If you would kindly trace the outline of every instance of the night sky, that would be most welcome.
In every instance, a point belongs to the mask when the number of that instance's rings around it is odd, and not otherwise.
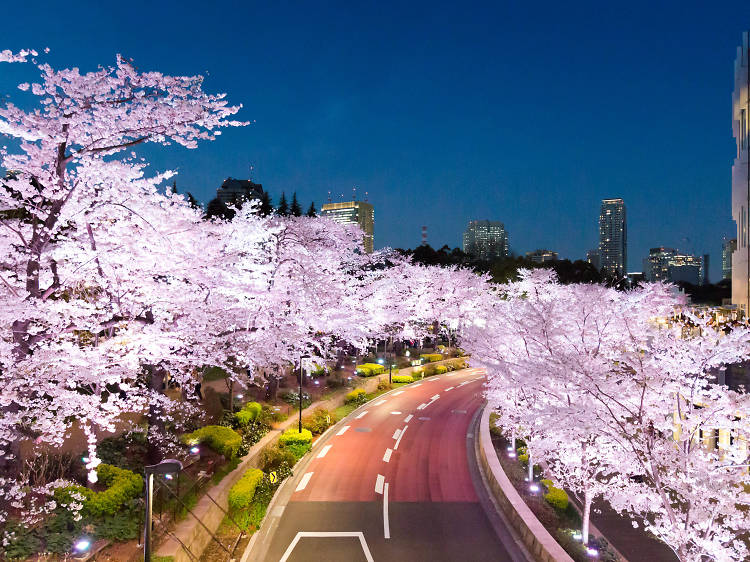
[[[297,192],[303,206],[325,203],[330,189],[334,202],[367,191],[376,211],[375,246],[413,247],[419,244],[422,224],[427,226],[431,246],[458,245],[468,219],[503,220],[515,253],[546,247],[575,260],[597,244],[597,217],[601,198],[623,197],[628,208],[629,270],[638,272],[650,246],[667,245],[697,253],[711,253],[711,280],[719,280],[721,236],[732,234],[730,177],[735,148],[731,134],[730,107],[734,57],[743,29],[750,29],[750,2],[599,2],[460,2],[285,3],[135,2],[3,3],[0,49],[51,48],[45,59],[56,67],[77,66],[86,71],[113,62],[116,52],[132,58],[141,69],[183,74],[207,73],[206,90],[227,93],[230,101],[245,105],[240,117],[256,122],[191,151],[177,147],[147,151],[155,169],[176,168],[178,188],[207,202],[226,176],[246,178],[254,165],[253,179],[262,183],[276,201],[281,193]],[[16,96],[15,83],[29,79],[26,65],[0,65],[0,94]]]

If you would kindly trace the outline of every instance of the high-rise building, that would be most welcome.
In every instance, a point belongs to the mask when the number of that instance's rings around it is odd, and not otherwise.
[[[357,224],[361,229],[363,233],[363,245],[365,252],[372,253],[374,249],[374,208],[372,204],[361,201],[352,201],[348,202],[332,203],[323,204],[320,215],[342,224]]]
[[[601,264],[600,260],[599,249],[592,249],[587,251],[586,256],[586,261],[589,263],[598,271],[601,269]]]
[[[558,261],[558,254],[559,253],[544,249],[538,249],[532,252],[526,252],[526,259],[527,259],[534,263],[542,263]]]
[[[217,190],[217,194],[216,198],[226,205],[241,206],[243,202],[251,200],[259,200],[263,194],[262,184],[257,184],[249,180],[242,180],[229,177],[223,181],[222,185]]]
[[[470,221],[466,229],[463,234],[463,251],[482,260],[488,260],[507,257],[509,253],[508,235],[502,222],[483,220],[478,220],[474,221]]]
[[[735,84],[732,99],[732,127],[737,150],[732,169],[732,215],[737,227],[737,244],[731,258],[732,303],[745,312],[746,316],[750,311],[750,162],[750,31],[743,33],[741,46],[737,50],[734,69]]]
[[[643,273],[646,280],[652,282],[662,281],[667,282],[686,282],[695,285],[703,285],[706,277],[706,265],[705,256],[696,256],[682,253],[673,248],[662,247],[650,248],[649,256],[643,260]]]
[[[737,248],[737,238],[729,239],[724,238],[722,245],[722,279],[732,279],[732,255]]]
[[[600,269],[604,272],[616,276],[624,275],[627,267],[627,240],[626,211],[623,199],[602,199],[599,221],[599,249]]]

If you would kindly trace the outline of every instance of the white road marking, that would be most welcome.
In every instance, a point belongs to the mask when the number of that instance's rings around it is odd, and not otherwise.
[[[387,448],[384,455],[382,460],[385,462],[389,462],[390,459],[393,451],[389,448]]]
[[[284,553],[279,562],[286,562],[301,538],[323,538],[332,537],[336,538],[351,537],[358,538],[367,562],[374,562],[374,560],[364,537],[363,532],[308,532],[298,532]]]
[[[368,412],[367,410],[366,410],[362,412],[357,416],[356,415],[355,419],[360,419],[365,416]]]
[[[409,414],[404,420],[405,423],[408,423],[413,417],[413,415]]]
[[[313,474],[313,472],[307,472],[309,473],[305,473],[297,486],[295,492],[303,491],[309,482]]]
[[[401,432],[401,429],[396,429],[393,435],[393,439],[398,439],[399,436]]]
[[[416,408],[419,410],[421,410],[427,407],[427,405],[426,403],[422,403]]]
[[[394,450],[397,450],[402,438],[406,431],[408,427],[408,425],[406,425],[400,432],[399,436],[394,446]]]
[[[385,482],[385,479],[383,475],[378,474],[377,477],[375,487],[375,492],[382,495]]]
[[[388,491],[389,485],[387,482],[384,486],[384,497],[383,508],[384,530],[384,538],[389,540],[390,536],[389,522],[388,511]]]
[[[339,436],[343,435],[350,427],[350,426],[346,425],[348,426],[343,426],[337,433],[336,435]]]
[[[440,396],[441,395],[437,394],[431,397],[432,402],[433,401],[437,400]]]
[[[330,444],[323,447],[320,452],[317,456],[317,458],[321,458],[325,457],[328,452],[332,447]]]
[[[387,400],[383,399],[377,402],[373,403],[373,406],[376,406],[384,404],[386,401]]]
[[[394,396],[399,395],[404,393],[404,391],[402,390],[398,391],[393,393]]]
[[[422,383],[418,383],[416,384],[412,384],[411,386],[413,387],[417,387],[421,386]]]
[[[445,391],[449,391],[455,388],[455,387],[452,386],[447,388],[446,387]]]
[[[399,415],[403,412],[397,411],[392,411],[391,414],[394,415]]]

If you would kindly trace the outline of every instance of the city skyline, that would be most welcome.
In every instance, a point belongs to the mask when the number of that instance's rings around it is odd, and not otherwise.
[[[446,4],[431,5],[429,22],[423,19],[425,6],[416,4],[392,18],[393,4],[372,9],[345,5],[327,10],[260,5],[236,7],[237,21],[252,21],[252,34],[226,34],[223,10],[199,17],[189,2],[178,13],[162,5],[148,5],[153,17],[143,21],[135,10],[111,19],[93,3],[78,2],[53,19],[33,21],[23,6],[7,6],[7,19],[19,23],[6,30],[6,48],[50,47],[50,63],[90,70],[121,52],[141,68],[180,73],[207,72],[206,85],[245,105],[239,116],[253,125],[226,133],[216,142],[197,151],[148,149],[152,170],[177,169],[177,188],[207,203],[225,177],[251,178],[265,186],[277,202],[282,191],[321,207],[331,190],[334,202],[356,185],[378,209],[381,232],[376,247],[417,247],[424,224],[432,247],[456,246],[465,223],[495,209],[512,233],[514,253],[552,246],[563,257],[584,257],[597,238],[596,214],[600,199],[615,195],[627,199],[630,218],[629,253],[638,260],[657,244],[678,247],[689,253],[713,255],[711,279],[720,279],[721,238],[733,235],[729,189],[733,142],[729,116],[733,59],[742,33],[750,24],[750,5],[737,0],[709,13],[699,3],[629,4],[627,8],[588,3],[565,7],[552,3],[539,7],[487,5],[458,14]],[[0,76],[0,92],[7,95],[21,80],[25,69],[9,66]],[[178,31],[165,41],[161,22],[169,20]],[[316,42],[314,29],[325,30],[326,42]]]

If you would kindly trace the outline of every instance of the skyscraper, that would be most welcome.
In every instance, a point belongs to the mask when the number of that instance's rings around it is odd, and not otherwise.
[[[603,272],[616,276],[624,275],[627,267],[627,242],[626,211],[623,199],[602,199],[599,221],[599,251],[600,267]]]
[[[485,260],[508,257],[509,252],[508,235],[502,222],[483,220],[470,221],[463,235],[463,251],[480,259]]]
[[[732,215],[737,227],[737,246],[731,257],[732,285],[732,302],[747,315],[750,309],[750,186],[750,108],[750,32],[743,32],[742,43],[737,52],[734,70],[735,83],[732,98],[732,128],[737,150],[732,169]]]
[[[676,282],[681,281],[690,283],[694,285],[702,285],[706,282],[707,272],[707,256],[696,256],[683,253],[673,248],[657,247],[650,249],[649,256],[643,260],[643,273],[646,280],[652,282],[662,281],[667,282]]]
[[[729,239],[724,238],[722,245],[722,279],[732,279],[732,255],[737,248],[737,238]]]
[[[333,203],[323,204],[320,215],[333,220],[342,224],[357,224],[363,232],[363,245],[365,252],[372,253],[374,249],[374,208],[372,204],[361,201],[353,201],[349,202]]]
[[[598,248],[594,249],[586,251],[586,262],[590,263],[598,272],[601,268],[599,250]]]

